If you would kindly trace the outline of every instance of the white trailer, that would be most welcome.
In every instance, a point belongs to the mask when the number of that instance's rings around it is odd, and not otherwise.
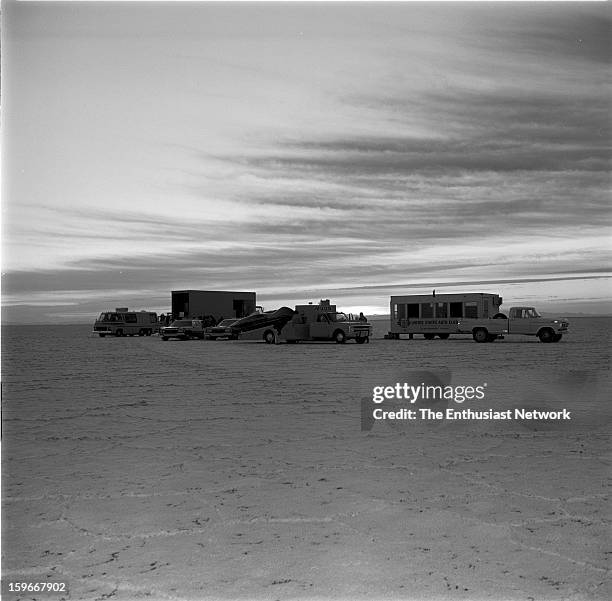
[[[436,294],[434,290],[431,294],[391,296],[390,303],[390,329],[386,338],[397,339],[406,334],[411,340],[415,334],[423,335],[425,339],[432,339],[437,336],[442,339],[447,339],[452,334],[458,334],[461,320],[466,319],[484,319],[496,316],[503,301],[499,295],[488,293],[470,293]]]

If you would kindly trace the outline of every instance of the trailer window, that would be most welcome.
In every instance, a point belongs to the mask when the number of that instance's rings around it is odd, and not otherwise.
[[[419,304],[413,303],[415,304],[408,304],[407,307],[407,316],[409,319],[412,318],[419,318],[420,315],[419,310]]]
[[[463,316],[463,304],[460,302],[451,302],[450,304],[449,302],[450,317],[453,318],[462,318]]]
[[[128,323],[137,323],[137,318],[136,314],[132,313],[129,313],[125,314],[125,322]]]
[[[421,317],[424,318],[429,318],[433,317],[433,303],[422,303],[421,306]]]
[[[444,318],[448,317],[448,308],[447,303],[437,303],[436,306],[436,317],[440,318]]]
[[[406,318],[406,305],[404,304],[399,304],[401,305],[397,305],[398,310],[397,313],[397,319],[401,320]]]
[[[478,316],[478,306],[476,302],[466,302],[465,305],[465,315],[463,315],[467,318],[477,318]]]

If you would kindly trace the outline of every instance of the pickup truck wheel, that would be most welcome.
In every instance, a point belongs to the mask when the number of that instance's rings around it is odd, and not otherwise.
[[[162,341],[167,341],[168,339],[168,337],[167,336],[163,336],[161,337]]]
[[[450,334],[448,333],[443,333],[438,335],[441,340],[447,340],[449,338]]]
[[[546,343],[550,343],[554,341],[555,333],[550,329],[547,328],[542,330],[538,333],[538,336],[541,342]]]
[[[424,336],[425,339],[428,340],[433,340],[435,336],[435,334],[429,333],[425,333]]]
[[[355,340],[357,344],[363,344],[367,341],[367,337],[357,337]]]
[[[555,334],[553,338],[553,342],[559,342],[562,338],[562,334]]]
[[[273,344],[275,341],[275,335],[273,331],[271,330],[266,330],[263,336],[264,341],[268,344]]]
[[[337,344],[344,344],[346,341],[346,336],[343,330],[337,330],[334,334],[333,338]]]
[[[478,328],[474,330],[473,334],[473,338],[476,342],[480,343],[484,343],[489,341],[489,336],[488,331],[484,328]]]

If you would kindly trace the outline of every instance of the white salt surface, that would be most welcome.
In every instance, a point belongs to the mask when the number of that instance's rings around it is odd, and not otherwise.
[[[369,345],[333,344],[266,345],[258,342],[162,341],[158,338],[92,339],[89,326],[3,327],[3,599],[339,599],[569,599],[609,599],[610,514],[606,496],[610,472],[609,319],[572,319],[572,333],[559,343],[546,345],[527,337],[478,345],[469,339],[384,341],[384,322]],[[361,432],[360,407],[371,399],[372,387],[430,378],[463,385],[487,384],[485,399],[435,405],[504,410],[516,407],[571,410],[572,421],[385,422]],[[8,593],[8,582],[66,582],[67,594]],[[382,403],[389,410],[406,404]]]

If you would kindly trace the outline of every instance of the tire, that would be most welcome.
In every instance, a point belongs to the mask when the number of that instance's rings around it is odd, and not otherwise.
[[[506,315],[503,313],[498,313],[492,317],[494,318],[492,319],[507,319],[507,315]]]
[[[168,339],[168,337],[167,336],[163,336],[161,337],[162,341],[167,341]]]
[[[449,338],[450,334],[448,333],[443,333],[438,335],[441,340],[447,340]]]
[[[553,338],[553,342],[559,342],[562,338],[563,335],[561,334],[555,334]]]
[[[107,334],[99,334],[100,338],[104,338],[106,335]]]
[[[542,343],[550,343],[554,341],[555,334],[554,334],[553,330],[549,329],[550,328],[545,328],[538,333],[538,337]]]
[[[266,330],[264,333],[263,337],[264,341],[268,344],[274,344],[276,340],[276,336],[272,330]]]
[[[478,328],[473,331],[473,340],[479,343],[484,343],[489,341],[489,336],[488,331],[484,328]]]
[[[429,333],[422,334],[426,340],[432,340],[435,338],[435,334]]]
[[[144,329],[140,329],[138,333],[138,336],[145,336],[146,333]]]
[[[123,331],[121,329],[117,329],[119,330],[116,330],[115,335],[117,337],[122,337],[123,335]]]
[[[344,344],[346,341],[346,336],[343,330],[338,330],[334,333],[333,338],[337,344]]]
[[[366,343],[367,339],[367,337],[357,337],[355,340],[357,344],[362,344]]]

